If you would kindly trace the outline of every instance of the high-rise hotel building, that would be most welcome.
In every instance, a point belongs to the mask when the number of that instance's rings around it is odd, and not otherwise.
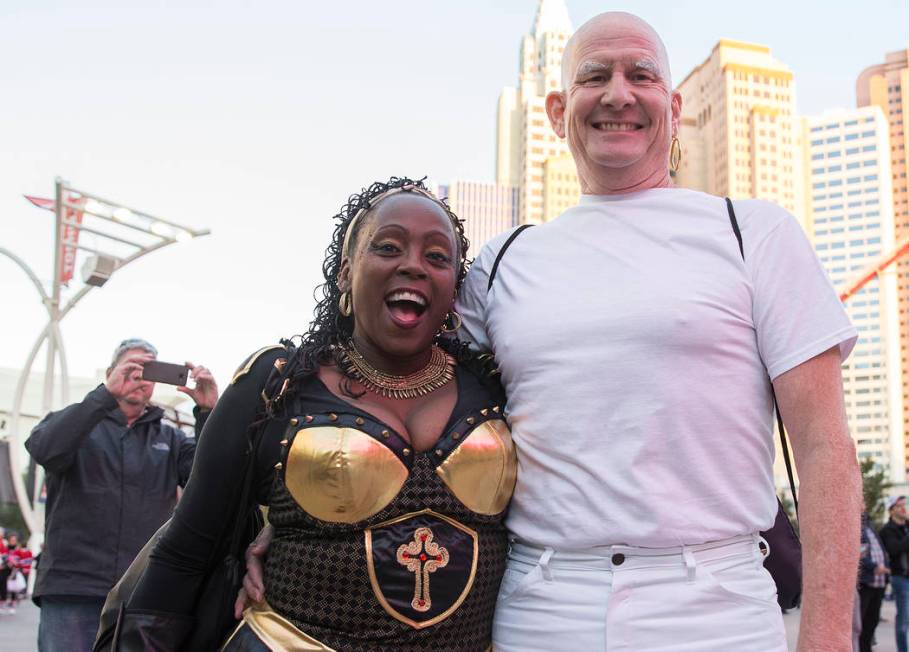
[[[683,153],[681,165],[676,175],[677,185],[735,199],[754,197],[774,201],[803,220],[805,215],[801,132],[800,123],[795,114],[795,85],[792,73],[786,65],[773,58],[767,46],[722,39],[715,46],[706,60],[694,69],[677,88],[683,99],[679,138]]]
[[[888,120],[877,106],[807,117],[808,213],[806,226],[818,255],[835,286],[841,289],[895,244]],[[870,458],[888,470],[891,482],[902,482],[905,478],[905,463],[898,299],[896,271],[891,267],[850,298],[845,306],[860,336],[854,351],[842,368],[847,416],[860,458]]]
[[[567,190],[578,185],[573,165],[564,166],[562,161],[555,161],[550,165],[549,178],[555,184],[547,187],[547,160],[561,158],[569,154],[567,143],[555,135],[550,126],[545,110],[545,98],[548,92],[561,89],[561,64],[564,47],[573,30],[564,0],[539,0],[532,33],[525,35],[521,44],[519,77],[517,87],[506,87],[500,94],[497,110],[497,145],[496,180],[501,186],[510,185],[519,188],[519,219],[521,223],[541,223],[559,214],[546,211],[561,205]],[[573,178],[564,179],[566,174]]]
[[[518,224],[518,189],[514,186],[505,186],[494,183],[458,180],[438,186],[438,196],[447,198],[449,206],[454,214],[464,221],[465,234],[470,243],[468,256],[475,257],[486,242],[496,235]]]
[[[886,54],[884,62],[865,69],[858,77],[856,90],[858,106],[876,106],[881,109],[889,124],[891,180],[893,187],[893,211],[897,242],[909,237],[909,180],[907,176],[906,144],[909,125],[909,49]],[[896,264],[900,307],[899,312],[901,335],[902,389],[904,410],[903,417],[903,431],[909,433],[909,256],[903,256]]]

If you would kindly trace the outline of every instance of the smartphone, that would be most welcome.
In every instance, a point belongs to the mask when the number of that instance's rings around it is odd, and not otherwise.
[[[189,368],[185,365],[180,365],[152,360],[145,363],[144,362],[142,376],[144,380],[179,386],[185,386],[188,378]]]

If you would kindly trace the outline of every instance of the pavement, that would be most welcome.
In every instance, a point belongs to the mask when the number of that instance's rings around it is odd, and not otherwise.
[[[37,632],[40,610],[29,600],[24,600],[19,603],[16,614],[6,614],[0,609],[0,650],[7,652],[37,652]]]
[[[15,615],[0,614],[0,650],[7,652],[37,652],[36,640],[39,615],[39,609],[29,601],[22,601]],[[893,601],[885,601],[882,610],[882,620],[876,631],[877,644],[874,648],[874,652],[895,652],[894,625],[895,607]],[[783,616],[787,632],[788,645],[791,651],[795,651],[799,625],[799,611],[795,610]]]

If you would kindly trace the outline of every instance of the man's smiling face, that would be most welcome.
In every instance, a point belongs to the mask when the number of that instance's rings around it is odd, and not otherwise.
[[[566,137],[582,177],[614,176],[617,172],[636,181],[667,176],[669,149],[681,110],[681,99],[671,92],[668,65],[662,45],[649,28],[619,15],[592,23],[575,36],[575,40],[566,51],[565,88],[561,95],[564,108],[560,125],[554,120],[554,127],[561,137]],[[600,184],[587,183],[594,188]]]

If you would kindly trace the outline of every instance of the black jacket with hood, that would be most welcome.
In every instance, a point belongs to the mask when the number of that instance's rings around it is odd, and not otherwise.
[[[162,422],[163,409],[151,406],[129,427],[113,396],[103,384],[87,394],[83,401],[49,414],[33,429],[25,445],[34,460],[45,468],[47,489],[45,532],[45,547],[38,567],[34,598],[39,605],[42,596],[104,598],[144,544],[171,515],[176,503],[177,487],[185,485],[192,467],[196,441],[180,430]],[[208,413],[197,408],[195,412],[197,437]]]

